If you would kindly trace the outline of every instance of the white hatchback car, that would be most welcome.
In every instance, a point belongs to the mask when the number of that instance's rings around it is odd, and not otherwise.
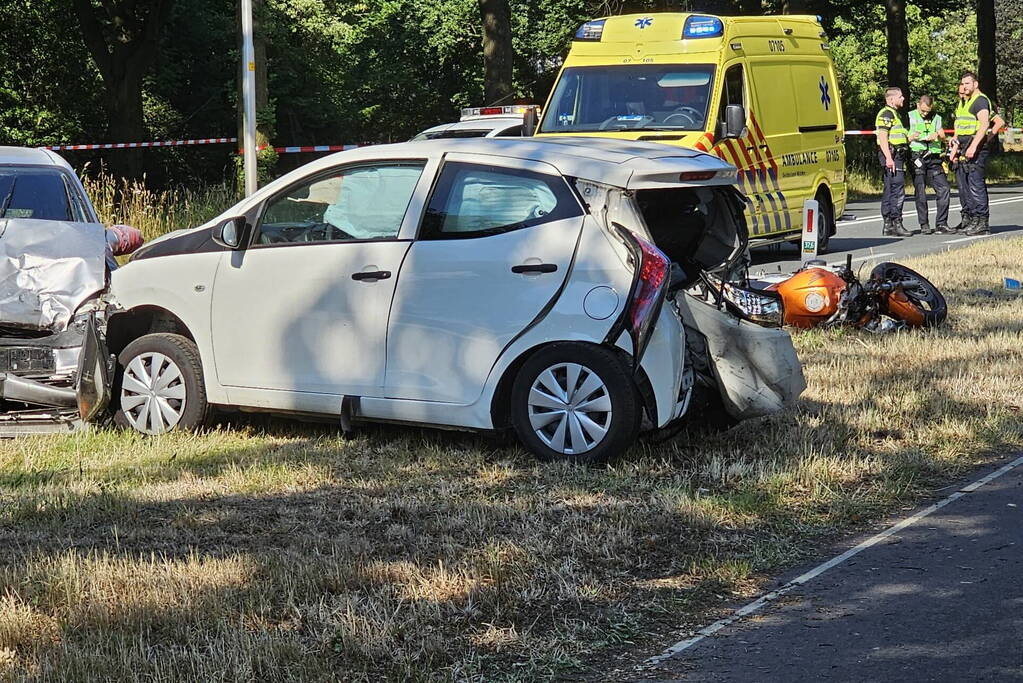
[[[117,421],[149,434],[204,425],[214,406],[333,418],[343,427],[365,420],[488,430],[512,429],[539,458],[599,462],[620,454],[633,443],[641,426],[659,429],[704,406],[713,406],[736,419],[772,412],[793,401],[804,387],[801,369],[781,320],[780,301],[727,283],[743,270],[746,234],[733,166],[699,152],[649,143],[578,138],[434,140],[364,148],[326,157],[285,175],[201,228],[172,233],[147,245],[113,275],[109,299],[119,312],[110,319],[105,341],[120,360],[112,396]]]

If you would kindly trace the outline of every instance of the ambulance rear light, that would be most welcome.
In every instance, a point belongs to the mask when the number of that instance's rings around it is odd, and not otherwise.
[[[488,116],[513,115],[521,116],[531,109],[536,108],[536,105],[511,105],[507,106],[498,106],[486,107],[464,108],[461,111],[461,120],[466,120],[472,118]]]
[[[692,15],[687,18],[683,30],[683,38],[698,38],[719,37],[723,35],[723,22],[717,17],[701,15]]]
[[[577,31],[575,35],[575,40],[582,41],[601,41],[606,19],[600,19],[587,22],[582,25]]]

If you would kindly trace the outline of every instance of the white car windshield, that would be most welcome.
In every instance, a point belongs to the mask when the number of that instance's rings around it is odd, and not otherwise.
[[[540,130],[545,133],[586,132],[624,130],[705,130],[707,109],[713,83],[714,67],[710,65],[673,65],[632,64],[620,66],[572,67],[565,69],[560,78]]]
[[[57,170],[41,168],[6,166],[0,166],[0,218],[12,218],[66,221],[72,220],[71,208],[63,174]]]

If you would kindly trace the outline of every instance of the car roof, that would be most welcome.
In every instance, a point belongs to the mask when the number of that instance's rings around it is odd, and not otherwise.
[[[21,165],[56,166],[73,173],[71,166],[66,160],[52,151],[41,148],[32,148],[8,146],[0,146],[0,165]]]
[[[736,183],[733,166],[715,156],[691,149],[662,143],[582,136],[545,136],[535,137],[445,138],[366,147],[330,155],[313,163],[324,168],[346,162],[392,158],[439,157],[452,153],[483,155],[542,162],[554,167],[563,175],[621,187],[640,189],[639,178],[654,175],[661,177],[659,186],[680,185],[679,174],[684,172],[705,171],[719,172],[715,184]],[[306,172],[316,169],[306,167]]]
[[[491,132],[495,130],[522,125],[522,116],[477,116],[458,121],[441,124],[422,131],[418,135],[441,132],[452,130],[466,130]]]

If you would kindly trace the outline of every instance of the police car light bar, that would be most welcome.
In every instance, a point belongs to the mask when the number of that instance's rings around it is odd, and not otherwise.
[[[510,115],[523,115],[529,110],[536,107],[538,105],[512,105],[508,106],[502,106],[463,108],[461,111],[461,120],[472,118],[487,116]]]
[[[696,38],[719,37],[723,35],[723,22],[719,18],[710,16],[698,15],[692,15],[687,18],[683,30],[683,38]]]
[[[577,31],[575,35],[575,40],[584,41],[600,41],[601,39],[606,19],[600,19],[587,22],[582,25]]]

